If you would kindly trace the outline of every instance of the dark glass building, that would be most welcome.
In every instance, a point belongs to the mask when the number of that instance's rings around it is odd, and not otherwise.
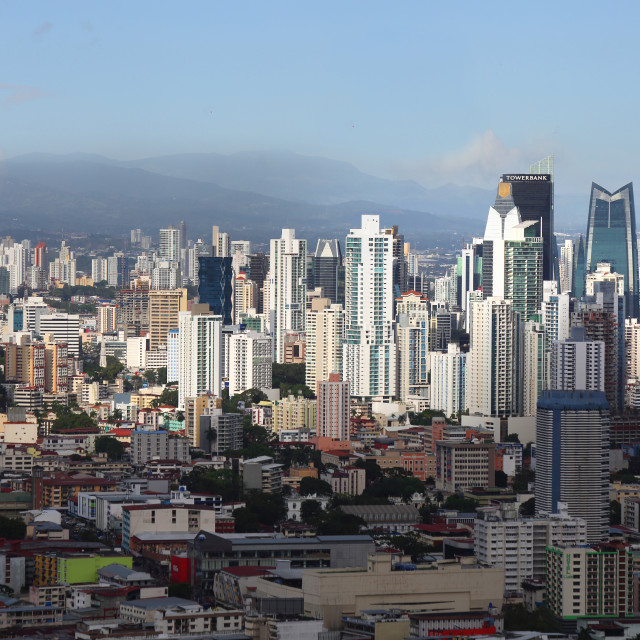
[[[606,262],[611,264],[611,270],[625,277],[625,304],[627,317],[638,317],[638,298],[639,284],[634,201],[632,182],[611,193],[595,183],[592,183],[586,244],[585,273],[595,272],[598,262]]]
[[[335,239],[328,240],[324,239],[319,239],[317,245],[315,255],[311,257],[311,272],[308,276],[308,290],[317,287],[322,287],[323,291],[323,296],[330,299],[332,304],[339,303],[344,304],[344,290],[340,285],[344,280],[342,261],[342,255],[339,240]]]
[[[555,258],[553,198],[553,174],[531,174],[505,174],[501,176],[501,182],[507,182],[511,184],[511,194],[514,203],[518,208],[522,222],[531,221],[542,222],[543,254],[543,277],[545,281],[554,279],[557,272],[555,264]]]
[[[257,313],[264,313],[264,299],[263,290],[264,282],[269,270],[269,256],[262,252],[254,254],[247,255],[248,261],[248,275],[251,280],[257,284],[258,288],[258,292]]]
[[[581,234],[578,240],[575,241],[574,246],[574,263],[573,286],[573,296],[579,299],[583,297],[585,293],[586,277],[586,248],[585,237]]]
[[[233,282],[233,270],[231,257],[200,256],[198,259],[199,263],[199,270],[198,274],[199,282],[198,288],[199,302],[208,304],[213,314],[222,316],[223,325],[229,325],[233,323],[232,316],[233,304],[232,300]]]

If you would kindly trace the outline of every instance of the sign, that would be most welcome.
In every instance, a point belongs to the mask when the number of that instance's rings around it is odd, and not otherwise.
[[[551,174],[505,174],[501,176],[501,180],[504,182],[536,181],[537,182],[543,181],[546,182],[551,182]]]

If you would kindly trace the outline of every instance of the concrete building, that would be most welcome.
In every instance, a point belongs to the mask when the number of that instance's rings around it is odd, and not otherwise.
[[[174,289],[172,290],[151,290],[148,295],[149,323],[149,350],[156,350],[162,345],[167,345],[167,333],[171,330],[177,328],[179,323],[179,313],[187,311],[187,289]]]
[[[330,304],[329,298],[316,298],[311,301],[311,309],[306,311],[306,385],[317,394],[317,382],[327,380],[330,373],[335,372],[342,373],[342,367],[344,332],[344,314],[342,305],[336,304]]]
[[[603,391],[544,391],[539,402],[536,420],[536,470],[535,499],[536,515],[558,513],[560,503],[566,503],[570,516],[584,519],[587,523],[587,542],[594,543],[607,539],[609,523],[609,437],[610,425],[609,406]]]
[[[495,486],[495,443],[487,443],[455,442],[453,441],[441,440],[436,442],[436,487],[441,491],[455,492],[459,489],[464,489],[476,487],[484,487],[491,488]]]
[[[621,618],[634,616],[633,597],[633,574],[632,553],[629,546],[621,543],[604,543],[590,547],[585,545],[580,547],[554,545],[547,548],[546,592],[545,599],[546,604],[555,615],[566,621],[573,621],[583,618]]]
[[[208,409],[199,419],[199,433],[195,445],[209,454],[220,455],[227,451],[236,451],[242,448],[243,442],[243,415],[238,413],[222,413],[222,408]]]
[[[513,593],[521,590],[521,584],[524,579],[544,580],[546,568],[545,547],[562,544],[573,546],[586,545],[586,521],[576,518],[571,518],[566,510],[561,508],[559,514],[530,518],[522,518],[518,513],[517,503],[506,503],[498,507],[488,507],[479,509],[474,526],[474,551],[478,562],[503,568],[505,573],[505,591]]]
[[[315,431],[317,420],[317,401],[300,396],[295,396],[291,395],[286,398],[281,399],[273,402],[272,415],[273,431],[277,433],[282,430],[308,428]]]
[[[206,305],[193,304],[191,312],[180,313],[179,320],[180,363],[179,372],[179,407],[185,409],[185,398],[197,396],[207,392],[217,394],[221,391],[222,383],[222,317],[211,313]]]
[[[604,342],[589,340],[583,327],[573,327],[570,338],[552,343],[552,374],[550,388],[563,391],[588,390],[595,391],[604,391],[605,379],[604,348]]]
[[[189,439],[171,435],[166,431],[158,430],[150,431],[139,430],[131,432],[131,463],[140,466],[153,459],[164,460],[177,460],[181,462],[186,462],[190,461],[189,447],[190,445]]]
[[[41,315],[39,322],[39,331],[41,335],[51,334],[56,342],[67,344],[69,357],[78,357],[80,354],[80,326],[79,315],[68,314],[64,313],[53,313],[46,315]]]
[[[244,489],[249,491],[253,490],[268,493],[279,493],[282,488],[282,479],[283,465],[275,463],[273,458],[266,456],[259,457],[245,460],[242,467],[242,475]]]
[[[503,569],[479,566],[472,558],[464,558],[460,561],[444,561],[430,565],[420,566],[414,571],[401,570],[394,566],[391,556],[385,554],[369,555],[367,567],[344,570],[336,569],[312,569],[305,572],[302,579],[302,593],[306,615],[324,620],[327,630],[339,630],[342,626],[344,617],[360,616],[364,611],[378,608],[381,601],[385,602],[385,607],[410,611],[430,610],[436,607],[441,612],[487,611],[490,605],[500,609],[503,599]],[[265,589],[264,580],[260,580],[257,589],[261,591]]]
[[[232,334],[229,339],[229,392],[230,396],[241,393],[249,389],[270,388],[272,383],[272,361],[273,345],[271,336],[253,331]]]
[[[427,398],[429,389],[428,379],[429,365],[429,332],[430,324],[428,299],[415,292],[409,292],[396,299],[396,314],[397,372],[397,398],[402,401],[406,401],[412,398]]]
[[[275,339],[275,361],[279,363],[284,362],[284,341],[286,333],[292,331],[304,331],[305,327],[306,281],[306,269],[307,247],[306,240],[295,239],[295,229],[283,229],[281,237],[270,241],[269,301],[269,310],[273,312],[273,324],[271,331]]]
[[[342,380],[342,376],[338,373],[330,373],[328,380],[319,381],[317,387],[318,391],[317,410],[317,427],[316,432],[319,437],[327,437],[342,441],[350,439],[350,383]]]
[[[446,416],[455,416],[466,408],[466,372],[467,354],[461,352],[458,344],[450,342],[446,352],[430,352],[429,356],[430,360],[431,379],[430,398],[430,409],[437,411],[443,411]]]
[[[392,398],[396,391],[396,349],[393,325],[393,258],[394,238],[380,229],[379,215],[363,215],[361,228],[351,230],[346,239],[345,266],[345,341],[343,351],[343,379],[350,381],[352,395],[362,398]]]

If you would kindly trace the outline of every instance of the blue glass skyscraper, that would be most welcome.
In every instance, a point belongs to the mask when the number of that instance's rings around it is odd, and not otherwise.
[[[611,264],[611,269],[625,278],[626,317],[638,317],[638,298],[639,284],[635,213],[632,182],[611,193],[595,183],[592,184],[587,234],[585,267],[587,273],[595,272],[598,262],[606,262]]]
[[[224,326],[232,324],[232,318],[233,302],[232,298],[233,284],[233,270],[231,257],[200,256],[198,276],[199,282],[198,288],[199,302],[208,304],[213,314],[222,316]]]

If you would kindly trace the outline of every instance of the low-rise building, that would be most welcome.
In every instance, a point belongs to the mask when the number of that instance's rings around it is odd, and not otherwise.
[[[280,492],[282,488],[282,473],[283,465],[275,463],[273,458],[266,456],[260,456],[252,459],[245,460],[242,467],[243,483],[245,490],[255,490],[267,493],[273,493]]]
[[[477,487],[495,487],[495,443],[487,443],[457,442],[453,441],[441,440],[436,442],[436,488],[442,491],[453,492],[462,489]]]

